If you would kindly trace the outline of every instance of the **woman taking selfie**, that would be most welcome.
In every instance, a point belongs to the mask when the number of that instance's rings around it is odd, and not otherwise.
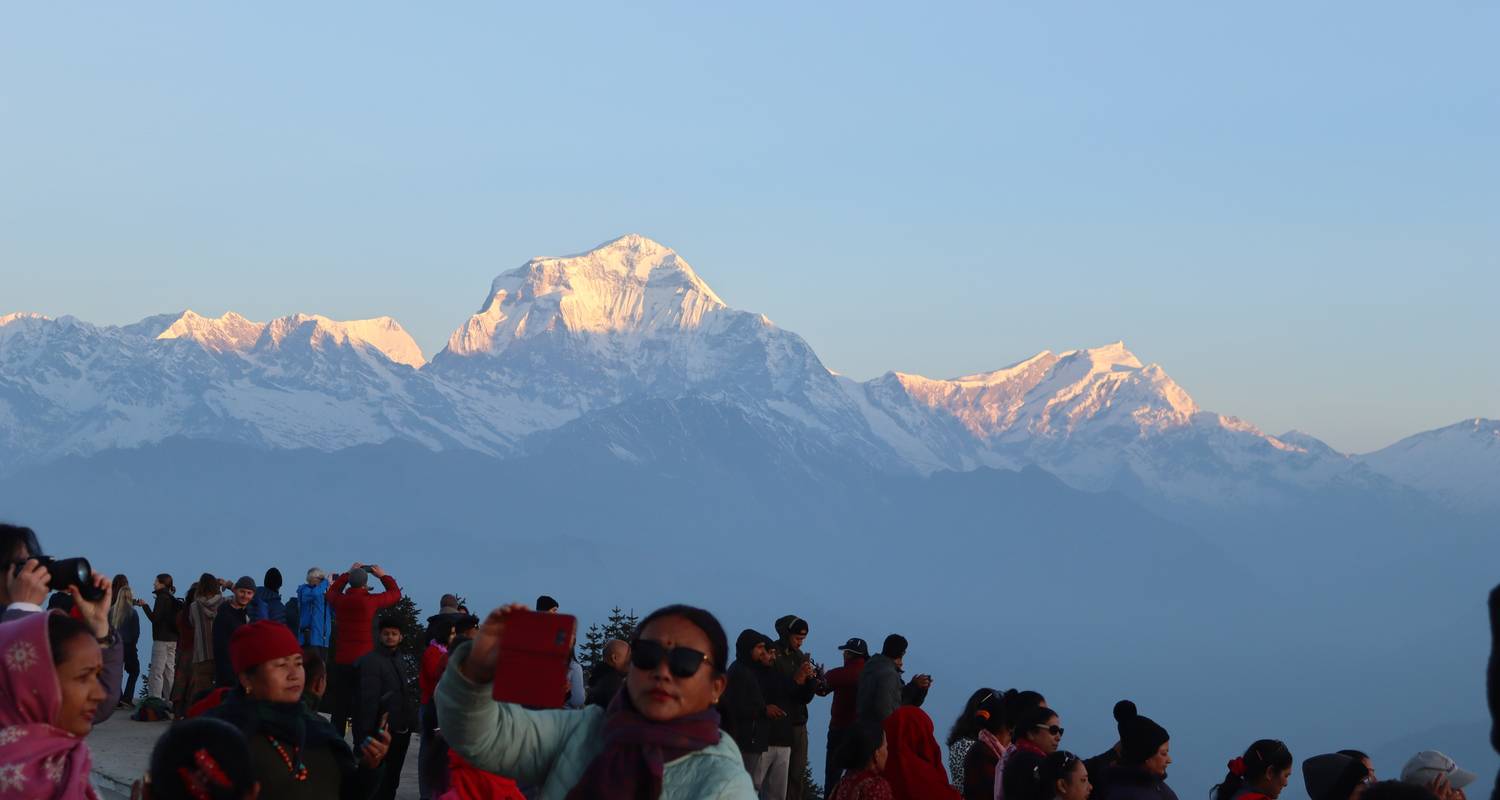
[[[492,700],[492,685],[502,650],[508,616],[527,610],[520,604],[492,610],[473,642],[456,647],[435,695],[438,719],[452,749],[478,767],[538,787],[541,800],[605,797],[696,798],[730,798],[752,800],[756,795],[735,742],[721,733],[715,704],[726,687],[727,638],[716,618],[702,609],[677,604],[657,610],[642,620],[631,643],[631,663],[623,690],[606,710],[593,705],[580,711],[534,710]]]

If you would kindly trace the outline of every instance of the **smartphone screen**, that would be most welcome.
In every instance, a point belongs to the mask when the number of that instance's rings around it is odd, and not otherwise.
[[[522,705],[533,708],[562,708],[566,696],[572,645],[576,630],[576,618],[569,615],[528,611],[517,611],[507,615],[493,687],[493,698],[498,701]]]

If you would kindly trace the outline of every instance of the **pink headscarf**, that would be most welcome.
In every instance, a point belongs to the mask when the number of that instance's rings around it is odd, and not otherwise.
[[[0,798],[51,798],[55,800],[97,800],[97,794],[90,783],[91,755],[83,739],[58,728],[53,723],[63,701],[48,639],[48,613],[37,613],[0,625]]]

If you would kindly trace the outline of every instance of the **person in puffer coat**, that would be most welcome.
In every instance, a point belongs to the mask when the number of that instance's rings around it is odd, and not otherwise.
[[[492,700],[492,687],[507,617],[525,608],[512,604],[490,612],[475,640],[455,649],[435,695],[439,718],[453,750],[477,767],[536,787],[539,800],[577,800],[600,797],[753,800],[756,795],[734,739],[722,734],[714,706],[726,688],[727,637],[713,615],[701,609],[680,605],[661,608],[644,619],[631,642],[632,663],[625,687],[607,710],[594,706],[579,710],[533,710]]]

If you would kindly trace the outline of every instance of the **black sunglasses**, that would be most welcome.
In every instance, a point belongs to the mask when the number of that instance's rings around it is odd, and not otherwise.
[[[633,666],[644,671],[655,670],[665,659],[672,675],[681,679],[690,678],[698,672],[702,664],[708,661],[708,656],[703,652],[684,647],[676,647],[668,649],[657,641],[641,639],[632,647],[631,662]]]
[[[1050,725],[1037,724],[1032,727],[1045,729],[1051,734],[1055,736],[1061,737],[1065,730],[1064,728],[1056,725]]]

